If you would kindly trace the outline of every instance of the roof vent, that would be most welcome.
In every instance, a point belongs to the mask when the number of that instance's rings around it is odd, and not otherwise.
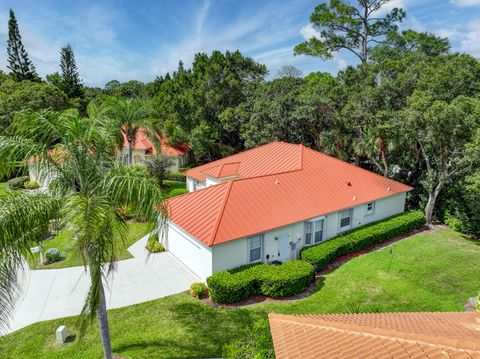
[[[388,191],[390,191],[390,187],[388,185],[387,190]]]
[[[274,183],[278,185],[279,183],[280,185],[280,182],[277,178]]]
[[[355,201],[356,201],[356,196],[353,196],[352,200]]]
[[[352,183],[350,181],[346,183],[348,187],[349,186],[352,186]]]

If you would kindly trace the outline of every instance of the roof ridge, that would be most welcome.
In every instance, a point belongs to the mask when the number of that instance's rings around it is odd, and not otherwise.
[[[319,327],[328,330],[335,330],[360,335],[367,335],[376,337],[380,337],[385,339],[420,343],[437,347],[447,347],[454,350],[463,350],[480,351],[480,344],[476,341],[469,339],[450,339],[444,336],[415,333],[397,329],[392,329],[380,328],[367,325],[363,325],[356,323],[346,323],[333,320],[329,320],[300,315],[286,315],[269,313],[269,318],[295,325],[306,325],[314,327]],[[433,314],[438,312],[429,312]]]
[[[276,141],[268,143],[262,145],[245,150],[231,155],[226,157],[220,158],[216,160],[188,169],[182,172],[183,173],[185,174],[190,171],[196,168],[202,167],[206,165],[213,164],[223,161],[228,158],[238,156],[242,154],[250,152],[264,147],[272,145],[278,143],[285,143],[287,142],[279,141]],[[241,161],[237,161],[240,162],[241,164]]]
[[[300,170],[304,169],[303,168],[303,153],[304,155],[303,146],[304,148],[303,144],[298,145],[300,146]]]
[[[233,185],[233,181],[229,181],[228,183],[228,187],[227,187],[219,214],[219,215],[215,224],[213,233],[212,234],[211,238],[208,245],[210,247],[214,245],[216,235],[218,231],[223,215],[226,205],[231,189]]]

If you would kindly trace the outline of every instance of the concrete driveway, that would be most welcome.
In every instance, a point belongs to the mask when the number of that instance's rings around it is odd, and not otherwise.
[[[148,255],[145,246],[148,236],[146,236],[127,249],[135,258],[117,262],[117,269],[105,281],[108,308],[117,308],[147,301],[186,291],[194,281],[198,281],[197,277],[172,255],[168,252]],[[68,316],[78,315],[81,311],[90,283],[89,275],[83,267],[75,267],[60,269],[29,270],[27,263],[21,276],[22,292],[14,312],[13,319],[10,323],[10,332],[14,331],[36,322]]]

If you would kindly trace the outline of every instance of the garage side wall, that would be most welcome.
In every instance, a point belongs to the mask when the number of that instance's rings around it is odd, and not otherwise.
[[[170,221],[168,229],[168,235],[166,239],[166,249],[178,259],[203,281],[205,281],[208,276],[212,275],[212,252],[211,248],[204,245],[199,241],[198,241],[186,232]]]

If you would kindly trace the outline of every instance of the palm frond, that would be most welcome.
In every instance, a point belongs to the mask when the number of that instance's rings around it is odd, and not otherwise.
[[[61,210],[62,218],[66,227],[73,231],[78,251],[90,273],[91,284],[81,315],[82,334],[87,326],[95,317],[99,304],[102,279],[115,268],[116,250],[117,241],[124,241],[126,237],[127,227],[115,208],[111,206],[108,199],[96,196],[89,196],[81,194],[75,194],[67,198]]]
[[[18,292],[17,273],[24,263],[24,256],[29,255],[29,248],[41,240],[48,229],[49,222],[58,217],[59,201],[52,197],[46,195],[10,194],[0,199],[0,250],[0,329],[4,329],[8,322],[7,321],[13,309]]]

